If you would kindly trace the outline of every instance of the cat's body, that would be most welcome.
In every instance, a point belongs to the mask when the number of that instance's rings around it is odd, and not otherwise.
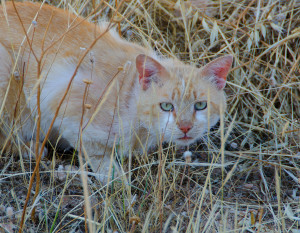
[[[60,9],[49,6],[30,3],[15,3],[28,37],[27,38],[11,2],[6,2],[6,9],[0,7],[0,109],[3,105],[1,129],[6,137],[14,123],[14,130],[25,143],[34,139],[35,125],[37,113],[37,81],[39,75],[41,87],[41,130],[46,133],[59,104],[77,67],[79,67],[53,127],[53,131],[50,138],[54,144],[60,135],[66,143],[62,146],[78,147],[81,124],[83,129],[82,142],[90,160],[93,170],[106,175],[108,170],[111,152],[114,143],[126,154],[129,149],[147,150],[149,146],[155,145],[162,139],[168,142],[172,141],[178,144],[187,145],[194,142],[202,136],[208,128],[216,124],[226,105],[223,91],[227,74],[231,66],[232,56],[226,56],[215,60],[200,70],[174,59],[159,59],[152,51],[122,39],[112,30],[106,31],[107,26],[99,27]],[[102,35],[80,64],[80,60],[98,35]],[[39,68],[37,64],[45,50]]]

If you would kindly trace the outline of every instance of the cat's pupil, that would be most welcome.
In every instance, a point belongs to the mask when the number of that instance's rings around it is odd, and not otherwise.
[[[173,104],[165,102],[164,103],[160,103],[160,106],[163,111],[173,111],[174,109],[174,108]]]
[[[207,107],[207,102],[206,101],[203,101],[195,103],[194,107],[196,111],[203,110]]]

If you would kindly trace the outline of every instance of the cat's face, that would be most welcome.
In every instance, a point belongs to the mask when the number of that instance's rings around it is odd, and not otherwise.
[[[188,145],[200,139],[210,127],[214,126],[218,121],[221,115],[223,115],[226,105],[226,100],[223,89],[225,85],[226,77],[233,61],[231,56],[226,56],[219,58],[199,69],[174,61],[167,60],[161,64],[151,58],[141,55],[140,60],[137,59],[137,68],[140,74],[140,82],[142,90],[140,93],[139,115],[141,120],[150,131],[160,134],[160,138],[167,142],[174,142],[179,145]]]

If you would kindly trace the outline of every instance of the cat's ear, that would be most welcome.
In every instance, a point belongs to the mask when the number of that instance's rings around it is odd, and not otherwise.
[[[143,90],[147,90],[151,85],[151,82],[155,82],[158,83],[162,80],[159,80],[162,76],[167,74],[166,70],[159,62],[152,58],[143,54],[141,54],[137,56],[136,61],[136,67],[139,74],[139,81],[142,86]]]
[[[226,83],[226,79],[233,62],[233,56],[231,55],[225,55],[214,60],[209,63],[202,68],[202,72],[203,76],[207,77],[214,82],[219,90],[221,90],[225,87]]]

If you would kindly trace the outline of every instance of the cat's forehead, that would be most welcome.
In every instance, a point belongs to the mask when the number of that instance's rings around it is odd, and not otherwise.
[[[176,64],[176,63],[172,66],[170,66],[168,70],[172,78],[178,82],[178,84],[182,84],[182,87],[184,87],[188,85],[191,81],[194,85],[195,84],[201,83],[202,80],[201,69],[198,68],[192,65],[182,64],[183,63]]]
[[[199,73],[200,70],[194,66],[190,65],[182,64],[174,64],[174,66],[169,67],[169,72],[173,75],[177,76],[179,78],[185,78],[185,79],[190,77],[191,78]]]
[[[173,84],[172,94],[173,98],[177,97],[178,98],[192,98],[196,99],[202,96],[207,92],[208,88],[211,88],[211,84],[209,81],[204,79],[201,74],[201,70],[196,68],[192,66],[181,66],[179,67],[173,67],[170,71],[171,81],[174,85]]]
[[[222,93],[219,92],[215,86],[209,79],[209,78],[204,76],[202,69],[192,65],[185,64],[180,61],[173,59],[171,63],[169,59],[163,64],[170,76],[163,86],[162,95],[167,98],[174,101],[183,101],[188,103],[193,102],[198,100],[213,99],[222,97]]]

